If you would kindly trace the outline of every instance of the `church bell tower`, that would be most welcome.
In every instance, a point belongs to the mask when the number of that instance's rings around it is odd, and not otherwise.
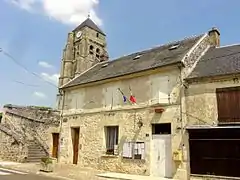
[[[59,81],[59,87],[63,86],[73,78],[87,70],[97,63],[108,60],[108,54],[106,48],[106,36],[100,28],[88,17],[85,21],[68,34],[67,43],[63,51],[63,56],[61,64],[61,69]]]

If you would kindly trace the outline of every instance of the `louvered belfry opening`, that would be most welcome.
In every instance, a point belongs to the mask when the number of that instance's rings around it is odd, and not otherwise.
[[[232,123],[237,124],[235,123],[240,123],[240,86],[237,87],[221,88],[220,88],[216,90],[217,99],[218,115],[218,120],[219,124],[230,124]]]

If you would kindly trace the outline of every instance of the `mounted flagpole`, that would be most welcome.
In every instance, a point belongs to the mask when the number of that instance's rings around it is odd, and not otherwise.
[[[135,104],[136,103],[136,99],[132,92],[131,87],[129,85],[130,97],[131,98],[129,98],[131,102],[131,103]]]

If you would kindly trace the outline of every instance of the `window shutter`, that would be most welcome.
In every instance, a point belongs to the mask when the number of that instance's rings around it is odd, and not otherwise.
[[[169,103],[169,99],[168,94],[169,96],[169,77],[167,76],[162,76],[164,77],[160,77],[159,80],[159,99],[160,103],[167,104],[165,103]]]
[[[217,99],[218,117],[219,122],[225,123],[234,122],[240,122],[240,89],[236,87],[237,88],[227,88],[217,89],[216,93]]]
[[[105,90],[105,107],[109,107],[114,106],[112,107],[119,105],[119,95],[120,95],[118,90],[117,87],[113,86],[109,87],[108,86]]]
[[[130,142],[125,142],[123,146],[123,157],[126,158],[132,158],[132,143]]]
[[[156,77],[152,77],[151,84],[151,104],[164,103],[162,104],[169,103],[168,95],[169,93],[169,77],[167,76],[160,76]]]

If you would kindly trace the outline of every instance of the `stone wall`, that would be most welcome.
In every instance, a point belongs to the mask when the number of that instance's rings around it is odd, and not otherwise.
[[[183,94],[181,81],[180,71],[178,67],[166,67],[154,71],[150,71],[138,76],[137,75],[116,81],[97,85],[71,88],[66,91],[63,107],[64,107],[64,120],[61,132],[61,145],[60,149],[61,157],[60,162],[73,164],[73,147],[71,131],[71,127],[80,127],[79,154],[78,165],[84,167],[90,167],[107,171],[122,172],[133,174],[150,175],[151,161],[151,152],[152,124],[157,123],[171,123],[172,137],[172,152],[181,151],[183,159],[181,162],[172,162],[173,168],[173,174],[174,178],[183,179],[188,179],[189,175],[188,166],[189,162],[188,157],[188,150],[187,135],[184,130],[186,123],[186,119],[182,118],[181,107],[180,106]],[[113,156],[106,155],[104,128],[113,125],[119,125],[119,155]],[[123,159],[121,155],[124,141],[141,141],[145,142],[145,159],[141,160]],[[206,35],[197,46],[193,48],[184,61],[186,67],[182,72],[184,77],[191,71],[195,64],[205,52],[208,47],[208,36]],[[121,93],[116,90],[120,88],[128,98],[130,94],[129,85],[137,100],[137,104],[133,105],[123,102]],[[153,92],[159,93],[158,106],[164,108],[164,113],[155,113],[153,106],[156,99]],[[140,118],[144,125],[139,129],[137,123]]]
[[[27,156],[27,148],[24,144],[17,141],[12,136],[7,133],[0,130],[0,158],[1,160],[10,161],[20,162],[24,162],[24,161]]]
[[[14,160],[14,157],[18,161],[22,161],[26,158],[26,154],[25,150],[27,150],[28,142],[32,140],[36,141],[47,153],[51,154],[52,140],[52,133],[59,132],[59,123],[60,121],[59,112],[49,109],[45,109],[33,107],[19,107],[15,106],[13,107],[5,106],[5,111],[3,115],[2,121],[0,125],[5,128],[5,131],[0,129],[0,132],[4,138],[0,138],[0,145],[3,151],[0,155],[4,158],[8,158],[8,154],[13,154],[9,160]],[[14,138],[19,139],[23,142],[21,143],[15,143],[13,147],[8,144],[11,143]],[[13,156],[17,154],[22,154],[22,156]],[[10,143],[6,143],[7,140]],[[5,132],[8,131],[8,133]]]
[[[171,106],[165,107],[164,113],[160,114],[155,113],[152,108],[147,108],[131,110],[114,111],[110,112],[94,113],[65,116],[65,121],[63,125],[61,137],[62,137],[61,151],[61,163],[72,163],[73,155],[73,151],[71,131],[71,127],[80,127],[79,156],[78,165],[84,167],[90,167],[103,170],[117,172],[122,172],[134,174],[150,175],[150,141],[152,137],[152,123],[172,123],[172,151],[175,151],[179,149],[181,141],[181,132],[177,129],[180,125],[179,118],[179,107],[177,106]],[[113,125],[119,125],[119,155],[113,156],[106,155],[104,128],[106,126],[110,126]],[[145,142],[145,159],[141,160],[123,159],[121,155],[123,146],[123,143],[128,141]],[[140,118],[144,125],[140,128],[136,125]]]
[[[210,78],[196,82],[192,82],[186,90],[185,98],[186,109],[186,113],[188,124],[189,125],[216,125],[218,120],[217,102],[216,93],[216,88],[220,88],[231,87],[240,86],[240,81],[235,79],[240,79],[239,75],[233,77],[229,76],[227,77],[223,77],[216,79],[210,79]]]
[[[240,76],[233,76],[235,77],[228,76],[223,77],[217,77],[213,78],[199,79],[193,82],[189,82],[188,86],[185,90],[185,95],[183,99],[183,119],[184,127],[195,125],[201,125],[212,126],[217,125],[218,121],[217,99],[216,94],[216,88],[220,88],[240,86],[240,81],[236,81],[236,78],[240,80]],[[186,155],[186,160],[184,164],[186,169],[190,169],[189,145],[186,128],[184,128],[184,134],[186,134],[184,142],[186,147],[185,151]],[[191,179],[195,180],[196,179],[203,179],[203,176],[197,177],[191,176]],[[221,179],[219,178],[214,178],[206,176],[205,179]],[[190,176],[190,170],[187,175]]]

